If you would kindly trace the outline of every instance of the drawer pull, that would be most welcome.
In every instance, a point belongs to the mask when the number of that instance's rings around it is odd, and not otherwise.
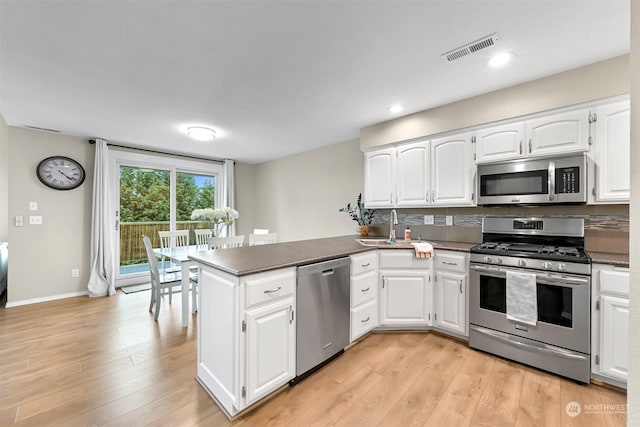
[[[458,264],[454,262],[442,261],[443,264],[448,265],[457,266]]]
[[[368,292],[370,289],[370,287],[365,288],[367,289],[362,289],[361,292],[365,293],[363,292]]]
[[[266,290],[264,292],[265,294],[269,294],[277,292],[281,290],[283,288],[280,286],[274,289]]]
[[[365,263],[367,264],[362,264],[361,267],[366,268],[364,267],[369,267],[370,265],[370,263]]]
[[[361,323],[365,323],[369,321],[370,320],[370,316],[369,316],[365,319],[361,320]]]

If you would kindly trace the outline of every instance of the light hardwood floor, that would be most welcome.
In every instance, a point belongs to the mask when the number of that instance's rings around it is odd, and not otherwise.
[[[293,388],[288,388],[261,406],[230,423],[194,379],[196,367],[195,315],[186,329],[180,328],[180,299],[176,297],[170,307],[165,299],[158,324],[147,311],[149,292],[126,295],[119,293],[111,298],[77,298],[0,310],[0,426],[91,426],[98,425],[121,426],[329,426],[622,426],[626,424],[626,413],[611,413],[612,405],[626,404],[625,394],[595,385],[583,386],[571,381],[470,349],[464,343],[433,333],[401,333],[371,334],[330,364]],[[565,409],[572,400],[584,408],[579,416],[570,417]]]

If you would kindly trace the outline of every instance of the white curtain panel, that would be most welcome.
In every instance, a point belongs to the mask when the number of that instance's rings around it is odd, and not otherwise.
[[[224,174],[223,202],[223,206],[227,206],[235,209],[234,182],[234,166],[235,162],[229,159],[225,159],[223,170]],[[225,230],[228,236],[235,236],[235,222],[226,230]]]
[[[106,140],[96,138],[95,149],[95,164],[93,190],[91,241],[91,268],[88,286],[89,296],[94,297],[111,295],[115,294],[115,269],[113,252],[112,248],[114,236],[114,230],[111,223],[110,215],[111,211],[109,190],[110,186],[109,173],[109,154]]]

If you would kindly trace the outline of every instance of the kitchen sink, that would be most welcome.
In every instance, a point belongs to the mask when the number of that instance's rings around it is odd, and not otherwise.
[[[387,239],[356,239],[357,242],[363,246],[372,247],[392,247],[413,248],[411,241],[399,240],[391,242]]]

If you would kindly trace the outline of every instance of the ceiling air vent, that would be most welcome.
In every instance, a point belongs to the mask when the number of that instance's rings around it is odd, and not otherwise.
[[[25,125],[22,127],[29,129],[35,130],[48,132],[55,133],[60,133],[60,130],[53,129],[47,128],[38,127],[36,126]]]
[[[452,50],[441,55],[441,58],[443,61],[448,63],[478,51],[492,46],[498,42],[499,38],[497,33],[495,33],[490,35]]]

